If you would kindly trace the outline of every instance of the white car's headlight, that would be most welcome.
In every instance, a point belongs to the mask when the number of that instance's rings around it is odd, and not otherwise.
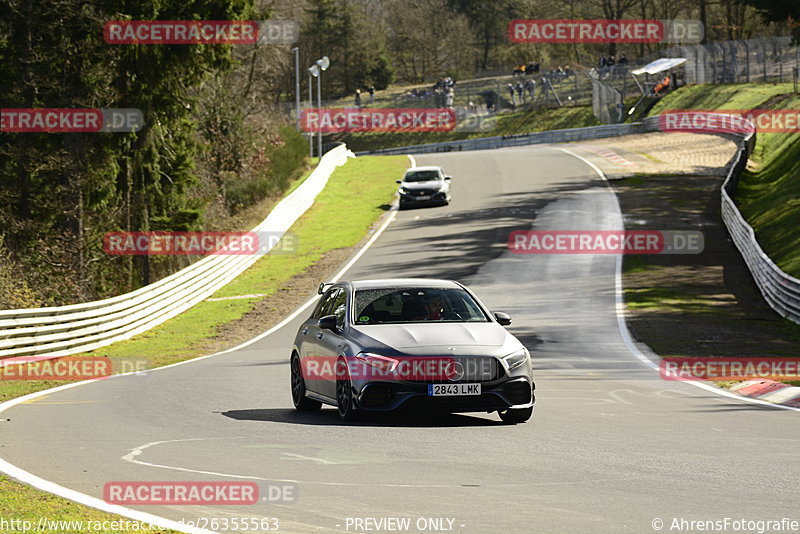
[[[524,363],[529,356],[529,353],[527,349],[523,347],[523,348],[502,358],[508,370],[510,371],[518,367]]]

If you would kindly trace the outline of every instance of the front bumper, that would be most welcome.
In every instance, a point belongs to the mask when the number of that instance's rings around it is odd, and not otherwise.
[[[441,412],[449,413],[466,412],[490,412],[532,407],[535,402],[534,383],[524,376],[512,378],[505,377],[491,382],[481,382],[481,395],[469,396],[427,396],[427,384],[412,382],[370,382],[364,385],[356,396],[356,404],[360,410],[377,412],[398,411]]]
[[[400,193],[400,203],[402,206],[417,205],[439,204],[447,202],[447,193],[440,191],[439,192],[435,192],[429,195],[421,195],[430,197],[426,199],[420,199],[418,195]]]

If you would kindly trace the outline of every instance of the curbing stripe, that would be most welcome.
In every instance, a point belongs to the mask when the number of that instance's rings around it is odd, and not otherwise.
[[[759,396],[759,398],[780,404],[783,404],[789,401],[800,400],[800,387],[790,386],[786,385],[786,387],[774,390]]]

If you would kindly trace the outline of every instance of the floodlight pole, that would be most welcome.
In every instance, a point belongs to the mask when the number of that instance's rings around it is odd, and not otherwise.
[[[313,100],[312,93],[313,83],[312,76],[309,72],[308,81],[309,93],[308,104],[309,112],[313,106]],[[309,157],[313,159],[313,139],[314,137],[312,132],[307,132],[309,141]]]
[[[317,149],[318,158],[322,159],[322,130],[320,116],[322,107],[321,106],[321,69],[317,78],[317,98],[318,104],[317,108],[318,120],[318,151]]]
[[[299,55],[299,47],[293,47],[292,50],[294,52],[295,70],[295,97],[296,128],[300,131],[300,98],[300,78]]]

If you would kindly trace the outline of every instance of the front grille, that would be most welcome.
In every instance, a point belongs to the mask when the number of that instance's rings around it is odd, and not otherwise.
[[[410,194],[414,196],[433,195],[438,192],[438,190],[430,189],[421,189],[419,190],[412,190],[411,189]]]
[[[479,357],[454,357],[453,360],[462,364],[464,372],[464,376],[459,380],[452,380],[442,377],[437,377],[433,379],[423,379],[407,380],[407,382],[416,383],[436,384],[445,383],[456,383],[461,382],[465,383],[488,382],[496,380],[502,376],[503,372],[499,361],[493,357]]]
[[[366,386],[358,400],[364,407],[380,406],[390,401],[392,394],[392,389],[389,384],[373,383]]]

